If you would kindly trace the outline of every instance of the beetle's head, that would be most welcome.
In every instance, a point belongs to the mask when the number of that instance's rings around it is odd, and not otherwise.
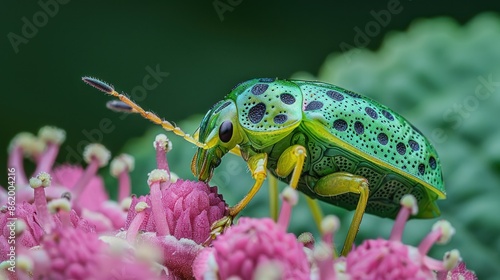
[[[206,147],[198,149],[192,161],[191,168],[192,172],[201,181],[209,181],[213,175],[213,171],[220,163],[223,156],[242,141],[241,127],[239,126],[236,105],[232,100],[222,100],[214,105],[204,117],[200,125],[198,132],[198,140],[206,145]]]

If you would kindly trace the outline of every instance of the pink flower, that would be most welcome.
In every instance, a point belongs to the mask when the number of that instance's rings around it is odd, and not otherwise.
[[[465,263],[463,262],[459,262],[459,264],[453,269],[449,271],[439,271],[437,274],[437,279],[440,280],[476,280],[478,279],[474,272],[467,269]]]
[[[113,231],[123,228],[127,216],[127,212],[130,202],[131,183],[129,174],[134,168],[134,158],[126,154],[122,154],[112,160],[110,168],[111,175],[118,178],[119,203],[109,200],[108,196],[105,190],[102,180],[99,176],[94,176],[89,182],[80,196],[79,204],[85,206],[82,210],[81,215],[86,219],[93,222],[96,226],[98,232]],[[91,151],[87,154],[92,158],[88,161],[95,161],[100,158],[99,154],[106,153],[97,151],[94,160]],[[95,186],[100,184],[102,187]]]
[[[401,239],[403,228],[410,214],[417,214],[416,201],[413,196],[409,195],[402,198],[402,207],[397,217],[389,240],[380,239],[364,241],[361,245],[348,254],[346,260],[346,273],[353,279],[375,279],[379,278],[400,279],[435,279],[435,271],[446,271],[452,269],[456,265],[460,258],[458,251],[454,250],[445,254],[444,261],[439,261],[431,258],[426,255],[429,250],[434,243],[446,243],[455,231],[447,221],[438,221],[434,226],[432,231],[421,243],[417,248],[402,243]]]
[[[16,244],[26,248],[31,248],[39,245],[44,235],[49,233],[55,229],[63,227],[68,227],[77,228],[84,232],[95,232],[95,226],[80,218],[75,211],[70,209],[69,201],[63,198],[58,200],[52,200],[49,204],[45,195],[44,189],[50,186],[50,176],[43,171],[39,176],[30,180],[30,184],[35,192],[33,205],[27,202],[19,202],[15,210],[15,215],[6,209],[0,212],[0,226],[3,232],[0,238],[0,260],[6,260],[9,247],[7,239],[10,233],[10,228],[7,226],[13,221],[8,218],[15,218],[17,225],[18,235],[16,239]],[[64,208],[64,211],[59,211],[60,208]]]
[[[35,198],[33,190],[29,186],[27,178],[25,174],[23,156],[31,158],[36,164],[36,175],[43,171],[52,175],[52,186],[44,191],[47,200],[59,199],[64,194],[71,200],[73,209],[82,217],[94,224],[98,232],[115,231],[123,227],[126,217],[126,210],[116,202],[110,201],[102,179],[97,173],[98,169],[108,163],[111,154],[106,148],[99,144],[89,144],[84,151],[84,159],[88,164],[86,168],[65,164],[57,167],[53,167],[59,148],[65,137],[65,131],[52,127],[42,127],[39,132],[37,137],[29,133],[20,133],[11,142],[9,158],[9,167],[15,168],[17,191],[16,189],[17,200],[31,202]],[[133,157],[122,155],[114,162],[126,161],[111,170],[118,173],[121,200],[130,195],[130,181],[127,174],[133,169]],[[4,192],[0,196],[0,203],[5,204]]]
[[[35,271],[39,278],[44,277],[50,279],[88,279],[99,270],[99,254],[105,249],[106,244],[99,240],[96,233],[83,232],[72,228],[59,228],[52,233],[44,237],[41,245],[47,255],[48,263],[47,271],[37,270]]]
[[[15,182],[17,187],[18,187],[16,191],[17,199],[23,201],[32,201],[33,197],[33,193],[28,184],[28,177],[26,176],[23,157],[28,157],[36,163],[36,169],[34,173],[35,174],[42,172],[48,172],[51,170],[56,158],[60,146],[65,140],[65,131],[54,127],[47,126],[40,129],[37,137],[30,133],[24,132],[20,133],[14,137],[9,146],[9,151],[8,166],[15,169]]]
[[[224,217],[227,212],[227,206],[222,198],[217,192],[217,187],[210,187],[202,182],[196,182],[185,180],[178,180],[162,191],[162,202],[165,209],[166,218],[169,230],[171,235],[179,239],[184,238],[190,239],[199,244],[207,240],[210,236],[210,227],[216,221]]]
[[[130,208],[133,209],[142,200],[152,207],[145,210],[146,214],[139,230],[147,232],[156,232],[158,236],[162,236],[171,235],[178,239],[185,238],[190,239],[199,244],[205,242],[210,236],[210,226],[216,221],[222,218],[226,213],[226,205],[224,201],[218,193],[216,187],[209,187],[205,183],[181,180],[178,180],[165,189],[159,192],[160,204],[155,206],[150,195],[138,198],[133,198]],[[129,211],[125,225],[127,230],[138,214],[133,211]]]
[[[36,165],[35,176],[41,172],[45,172],[52,175],[54,182],[53,186],[47,194],[47,199],[53,199],[60,198],[62,194],[71,190],[73,200],[77,197],[76,193],[81,193],[90,182],[93,182],[89,186],[88,199],[79,197],[84,201],[91,201],[91,203],[85,207],[92,209],[95,204],[108,199],[101,178],[96,176],[96,163],[92,163],[98,160],[91,154],[97,149],[92,146],[86,149],[86,159],[88,159],[89,165],[86,174],[81,167],[64,166],[57,168],[53,168],[54,163],[60,146],[65,140],[65,134],[64,130],[53,127],[47,126],[41,128],[37,137],[30,133],[23,132],[18,134],[11,142],[9,150],[9,167],[15,168],[17,191],[16,189],[18,201],[33,201],[33,192],[28,184],[28,178],[25,173],[23,155],[35,161]],[[109,156],[109,152],[99,146],[101,157],[101,162],[105,164]]]
[[[192,265],[194,260],[203,247],[201,244],[210,238],[210,228],[213,223],[227,215],[227,205],[218,193],[216,187],[209,187],[206,183],[183,180],[178,180],[173,183],[169,180],[171,176],[168,170],[168,165],[164,154],[168,151],[169,140],[163,135],[158,135],[154,145],[157,152],[157,161],[159,169],[154,170],[150,173],[148,181],[150,188],[150,194],[145,196],[133,199],[130,209],[136,209],[128,212],[127,220],[125,225],[126,233],[124,238],[132,244],[147,242],[161,249],[163,257],[163,263],[168,269],[172,277],[193,278]]]
[[[21,207],[16,208],[16,242],[17,270],[15,274],[9,270],[3,271],[12,279],[105,279],[150,279],[159,279],[161,270],[152,271],[155,266],[150,260],[144,260],[136,256],[135,251],[126,247],[118,253],[112,250],[110,246],[99,239],[94,226],[79,217],[75,211],[71,209],[70,201],[65,198],[55,199],[47,203],[45,195],[45,188],[50,187],[51,179],[47,173],[42,172],[36,177],[30,179],[30,185],[35,192],[33,205],[23,201]],[[10,234],[9,212],[3,211],[0,216],[0,223],[4,231],[0,239],[0,256],[2,261],[8,261],[10,249],[7,238]],[[3,262],[3,268],[9,267],[9,263]]]
[[[224,216],[226,212],[226,205],[216,192],[216,188],[210,188],[204,183],[179,180],[161,192],[159,207],[152,203],[150,195],[133,199],[130,209],[136,209],[136,211],[130,210],[125,228],[126,232],[126,239],[134,245],[136,238],[159,246],[163,251],[164,264],[174,275],[178,275],[184,278],[192,277],[192,264],[198,253],[203,248],[202,243],[210,238],[210,228],[211,224]],[[149,207],[138,211],[137,206],[144,202]],[[145,233],[138,235],[139,232]]]
[[[64,164],[55,168],[50,172],[53,179],[53,186],[48,194],[49,199],[61,197],[61,194],[65,192],[73,192],[75,187],[83,176],[85,171],[81,166]],[[80,206],[77,208],[84,208],[95,211],[98,210],[100,205],[110,198],[105,190],[104,183],[101,177],[94,173],[85,184],[79,184],[83,185],[83,189],[75,206]],[[76,198],[72,196],[73,201]]]
[[[10,244],[8,243],[9,239],[11,227],[15,225],[17,232],[16,243],[24,247],[29,248],[38,245],[42,235],[43,235],[43,231],[35,219],[35,208],[33,205],[23,202],[19,205],[17,205],[16,216],[16,221],[8,220],[12,217],[8,211],[4,208],[0,214],[0,226],[2,230],[2,233],[0,237],[0,261],[9,260]]]
[[[279,222],[275,223],[272,219],[267,218],[257,219],[243,217],[239,219],[238,224],[231,227],[224,233],[218,236],[213,242],[213,248],[205,248],[195,263],[194,269],[196,278],[211,277],[215,279],[227,279],[231,277],[238,279],[258,279],[262,277],[277,277],[281,279],[310,279],[309,263],[303,246],[293,234],[286,232],[290,214],[291,205],[296,203],[297,195],[293,190],[287,189],[288,194],[284,200]]]
[[[217,191],[217,187],[210,187],[205,183],[186,180],[178,180],[174,183],[170,182],[170,174],[164,169],[159,169],[151,171],[148,181],[151,194],[139,199],[135,199],[130,207],[134,207],[139,201],[143,201],[150,205],[150,209],[145,210],[147,214],[139,230],[150,232],[155,232],[160,236],[172,235],[178,239],[185,238],[190,239],[199,244],[207,240],[210,236],[210,226],[216,221],[224,217],[227,213],[227,206],[222,197]],[[129,211],[125,228],[128,228],[130,224],[137,214],[133,211]],[[157,154],[164,154],[161,158],[165,158],[165,154],[166,150],[162,148],[157,148]],[[157,137],[156,142],[169,142],[163,137]],[[168,169],[168,165],[164,161],[160,161],[161,164]],[[155,145],[155,147],[162,147],[162,145]]]
[[[312,244],[309,246],[313,248],[311,253],[313,261],[312,266],[314,268],[311,274],[316,279],[329,279],[333,280],[338,279],[344,279],[348,277],[345,274],[345,258],[343,257],[335,259],[333,239],[334,234],[340,226],[339,219],[335,216],[329,215],[324,217],[321,223],[321,232],[323,233],[321,241],[313,246]],[[299,239],[306,244],[311,243],[312,237],[310,238],[306,235],[302,234]]]
[[[6,206],[8,201],[8,192],[7,188],[5,188],[0,185],[0,207],[2,206]]]
[[[129,198],[131,191],[130,174],[134,169],[135,165],[135,161],[133,157],[127,154],[122,154],[117,157],[111,161],[110,168],[110,172],[112,176],[118,178],[119,183],[118,190],[119,191],[118,196],[118,202],[122,202],[125,199]]]
[[[34,278],[37,279],[91,279],[99,280],[112,279],[160,279],[158,272],[154,272],[151,265],[135,257],[132,251],[125,249],[118,253],[113,252],[108,244],[100,240],[98,235],[93,232],[86,232],[72,228],[59,228],[52,233],[45,236],[41,244],[41,250],[47,255],[42,261],[40,258],[32,258],[35,260],[34,264],[40,268],[34,270]],[[38,264],[37,260],[41,260]]]

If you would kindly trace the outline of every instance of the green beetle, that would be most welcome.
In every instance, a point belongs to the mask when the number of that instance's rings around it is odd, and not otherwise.
[[[201,181],[209,181],[215,168],[219,165],[223,156],[229,152],[240,154],[245,159],[256,182],[246,197],[235,206],[230,208],[230,217],[218,224],[226,224],[245,207],[264,182],[267,170],[277,177],[310,197],[351,210],[356,209],[342,254],[347,254],[351,248],[364,212],[394,219],[400,208],[400,198],[406,194],[412,194],[417,200],[420,211],[416,217],[429,218],[439,216],[439,211],[435,200],[445,198],[441,168],[436,150],[422,134],[404,118],[385,106],[351,91],[326,83],[307,81],[266,78],[254,79],[238,84],[223,100],[215,104],[204,117],[194,139],[171,124],[144,110],[104,83],[91,78],[83,78],[86,82],[106,92],[118,97],[136,112],[200,147],[192,160],[192,171]]]

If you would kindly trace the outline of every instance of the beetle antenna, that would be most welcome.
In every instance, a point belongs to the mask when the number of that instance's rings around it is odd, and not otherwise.
[[[134,113],[133,108],[125,103],[121,101],[117,100],[111,100],[106,103],[106,107],[110,110],[116,112],[130,113]]]
[[[106,83],[95,78],[89,77],[82,77],[82,80],[86,83],[94,87],[103,92],[113,96],[119,99],[121,101],[109,102],[107,103],[107,107],[114,111],[133,113],[138,113],[143,117],[158,125],[162,126],[166,131],[170,131],[179,136],[183,138],[187,141],[201,148],[207,148],[206,144],[199,141],[183,131],[178,127],[170,122],[162,119],[152,112],[144,110],[144,109],[131,100],[126,96],[115,91],[114,87]]]

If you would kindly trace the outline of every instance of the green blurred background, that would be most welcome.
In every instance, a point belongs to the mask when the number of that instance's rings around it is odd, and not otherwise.
[[[86,75],[95,76],[115,85],[116,89],[131,94],[136,101],[167,119],[185,124],[189,133],[194,130],[196,121],[180,122],[193,115],[205,113],[212,104],[219,100],[238,82],[255,77],[294,77],[320,79],[361,92],[393,108],[414,123],[434,142],[442,160],[449,198],[441,203],[444,218],[451,220],[458,230],[455,241],[432,254],[439,259],[444,250],[459,247],[466,263],[484,279],[500,274],[500,221],[498,217],[500,194],[500,163],[499,86],[495,85],[486,101],[475,102],[471,97],[482,78],[500,82],[500,20],[483,12],[500,12],[500,2],[488,1],[392,1],[304,1],[146,1],[68,1],[63,4],[54,1],[1,1],[0,6],[0,51],[0,78],[3,88],[0,116],[0,170],[6,169],[6,148],[11,138],[20,131],[36,132],[41,126],[49,124],[64,128],[68,134],[57,162],[78,161],[84,143],[96,140],[106,145],[114,155],[124,149],[138,157],[138,182],[144,182],[144,174],[151,165],[150,149],[154,131],[135,141],[153,126],[139,117],[111,113],[103,106],[109,98],[82,83],[80,78]],[[361,228],[360,238],[387,236],[392,224],[390,220],[368,217]],[[232,204],[248,190],[246,185],[230,192],[228,187],[239,182],[221,171],[214,179]],[[189,176],[188,166],[193,147],[184,146],[172,152],[178,174]],[[412,221],[414,230],[406,240],[416,245],[430,229],[432,221]],[[261,191],[248,215],[266,216],[266,191]],[[305,210],[295,210],[295,231],[312,230],[306,226],[310,218]],[[340,215],[345,226],[351,214],[324,205],[325,210]],[[154,68],[163,73],[145,86],[144,79]],[[231,157],[219,169],[228,171],[228,164],[241,164],[242,160]],[[378,24],[376,17],[389,9],[394,12]],[[360,51],[345,51],[351,47],[364,47],[376,52]],[[242,166],[233,178],[249,176]],[[37,27],[23,36],[27,22]],[[52,15],[47,15],[40,3],[48,3]],[[0,185],[5,185],[6,173],[0,172]],[[443,16],[451,20],[421,21]],[[140,183],[135,183],[134,190],[140,194]],[[474,110],[453,109],[461,105]],[[360,38],[358,27],[365,35]],[[341,243],[342,233],[336,243]]]

